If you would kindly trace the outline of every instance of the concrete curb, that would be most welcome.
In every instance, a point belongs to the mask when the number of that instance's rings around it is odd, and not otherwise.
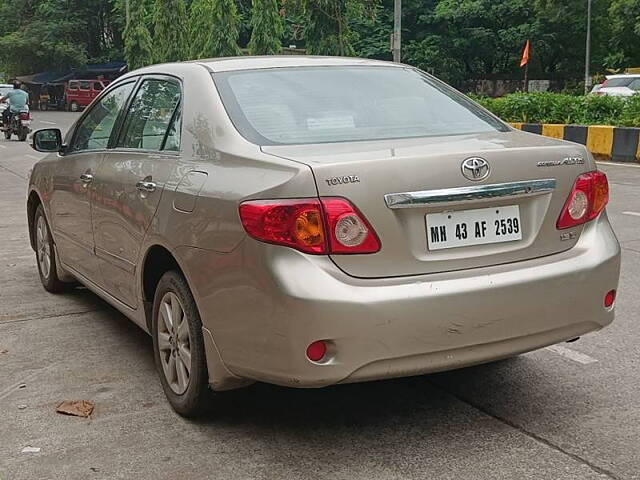
[[[567,140],[586,145],[596,159],[623,162],[631,162],[640,163],[640,128],[636,128],[605,126],[588,126],[557,124],[545,124],[511,123],[513,127],[527,132],[534,133],[554,138]]]

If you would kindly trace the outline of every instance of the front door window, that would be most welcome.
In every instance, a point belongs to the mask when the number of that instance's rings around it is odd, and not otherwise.
[[[119,114],[123,108],[136,82],[131,82],[119,86],[108,93],[100,100],[82,120],[76,131],[70,150],[70,152],[76,152],[86,150],[99,150],[106,149],[117,119]]]

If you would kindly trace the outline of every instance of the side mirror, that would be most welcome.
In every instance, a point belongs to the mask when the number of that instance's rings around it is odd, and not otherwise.
[[[62,134],[60,129],[54,128],[49,129],[42,129],[35,132],[32,137],[32,148],[37,151],[46,153],[59,152],[63,149]]]

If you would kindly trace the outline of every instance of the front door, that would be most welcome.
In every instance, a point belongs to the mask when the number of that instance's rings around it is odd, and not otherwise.
[[[129,108],[120,134],[114,149],[108,152],[97,173],[94,187],[102,202],[94,204],[93,223],[96,252],[107,290],[122,302],[133,308],[137,308],[136,270],[140,260],[140,250],[144,237],[157,209],[164,187],[177,162],[179,146],[181,88],[179,81],[170,78],[153,76],[142,80]]]
[[[117,119],[134,86],[134,82],[119,86],[108,93],[89,111],[79,121],[65,156],[58,162],[53,178],[54,183],[50,203],[52,226],[61,260],[73,269],[98,284],[100,277],[94,250],[94,242],[92,226],[92,206],[95,202],[94,182],[96,174],[102,161]]]
[[[91,181],[103,157],[103,153],[98,151],[71,153],[57,163],[53,179],[54,183],[50,202],[51,218],[53,233],[61,260],[75,270],[87,277],[92,278],[98,270],[94,252],[93,232],[91,226],[91,198],[92,190]]]

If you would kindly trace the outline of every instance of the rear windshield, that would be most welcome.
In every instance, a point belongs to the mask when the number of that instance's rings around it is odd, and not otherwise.
[[[606,83],[606,87],[624,87],[629,86],[632,81],[636,79],[632,77],[633,78],[612,78],[607,80]]]
[[[253,143],[263,145],[298,144],[359,141],[477,133],[495,131],[508,131],[507,127],[463,96],[436,79],[410,68],[350,66],[346,67],[311,67],[279,68],[215,73],[214,79],[231,120],[243,136]]]

